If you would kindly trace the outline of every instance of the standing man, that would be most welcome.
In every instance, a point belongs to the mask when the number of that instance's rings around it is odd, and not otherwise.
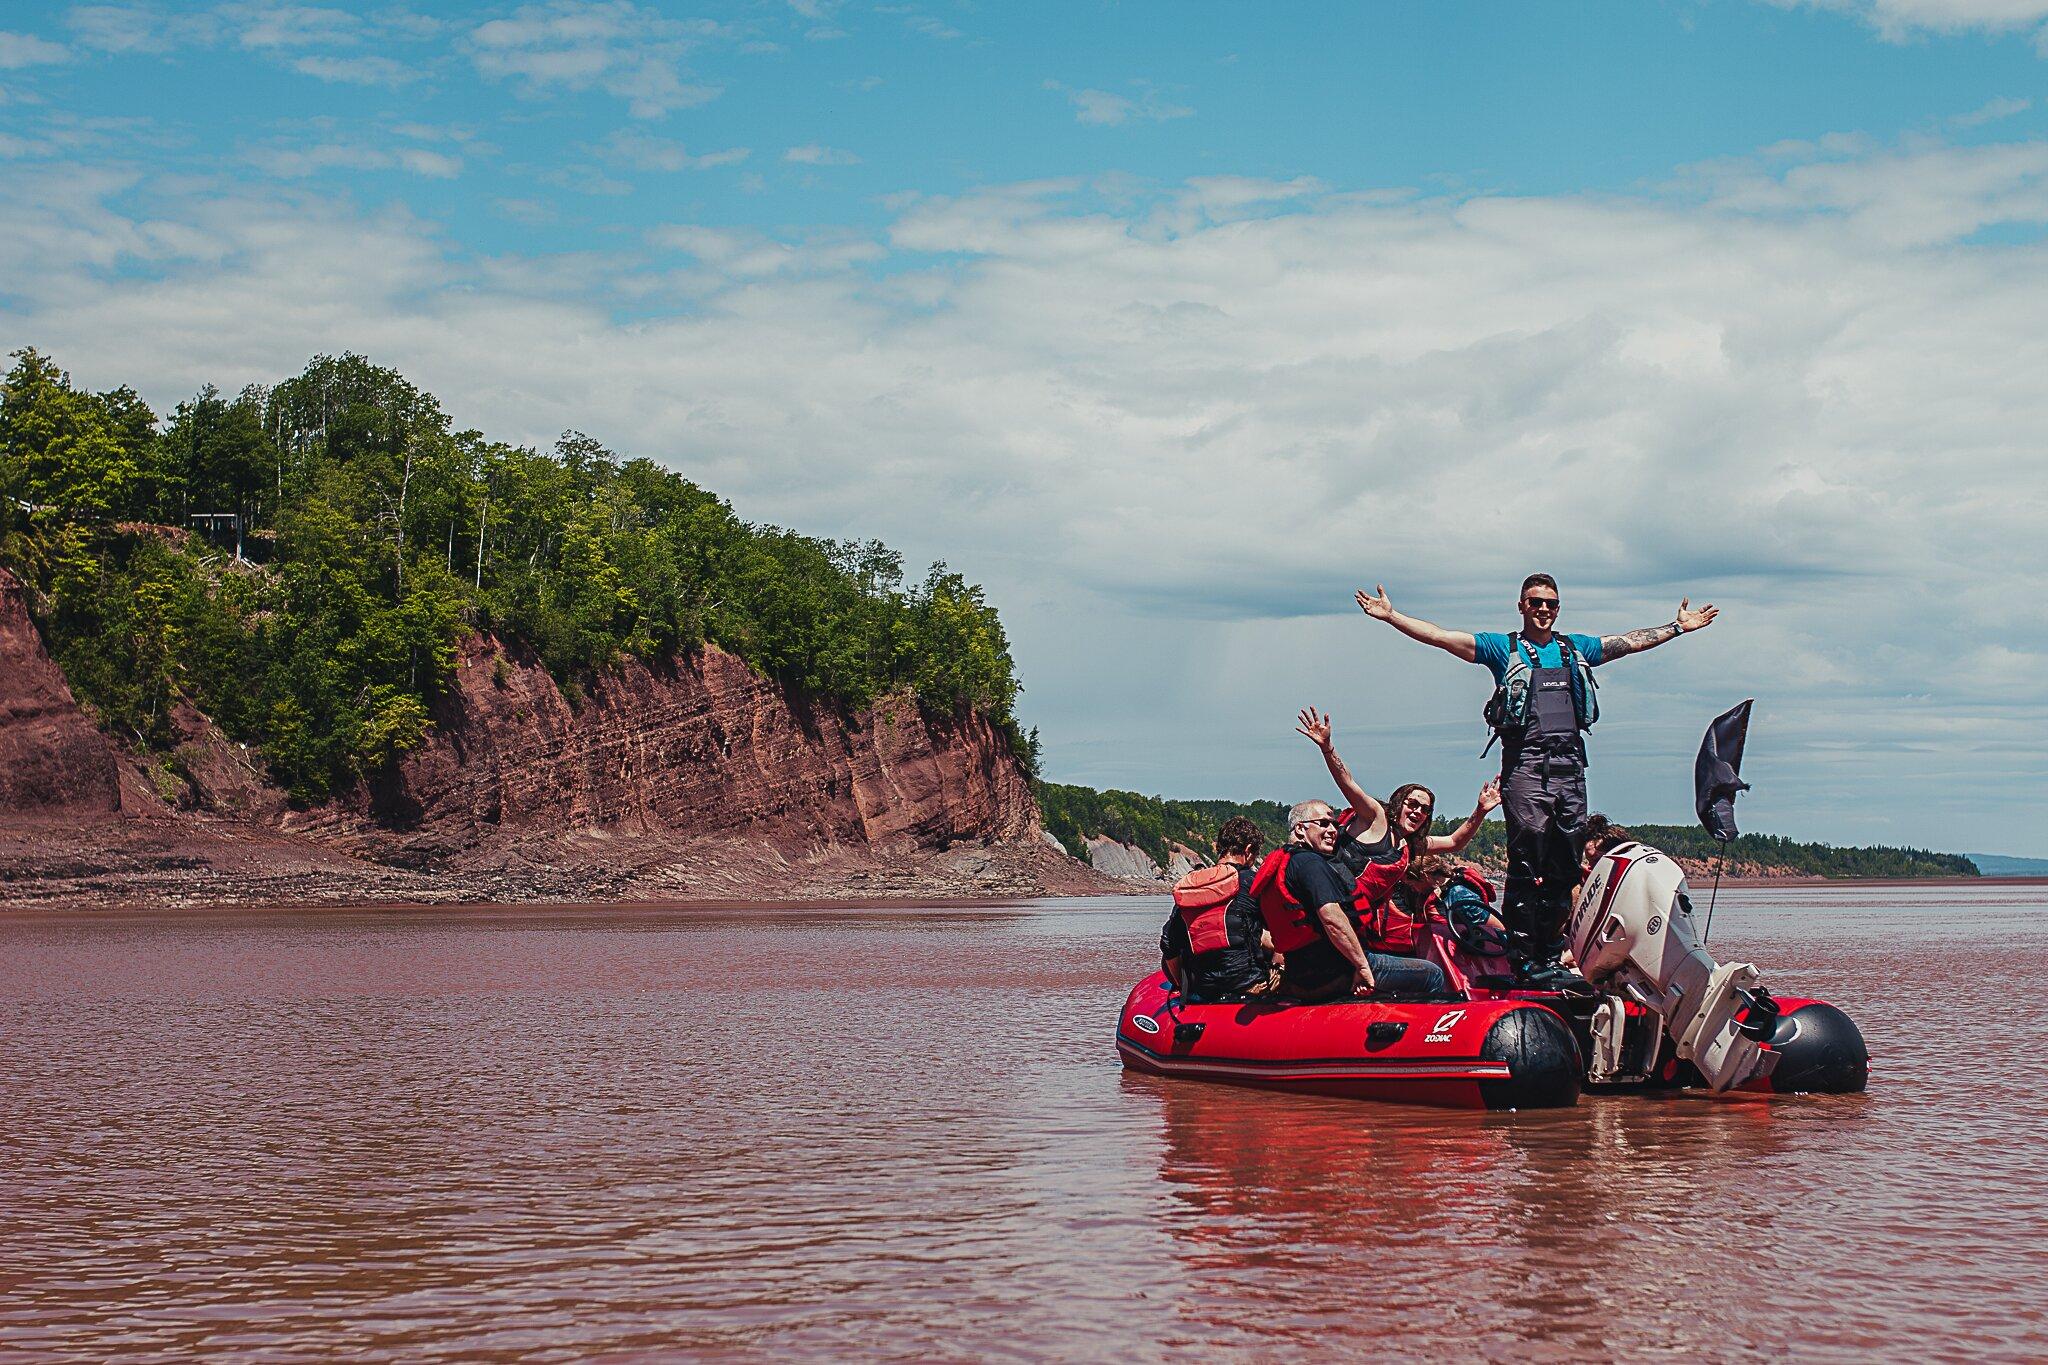
[[[1554,577],[1538,572],[1524,580],[1517,605],[1522,617],[1522,629],[1511,634],[1454,632],[1396,611],[1381,585],[1375,595],[1356,593],[1360,609],[1415,639],[1489,668],[1497,686],[1484,714],[1503,744],[1501,783],[1508,840],[1508,865],[1502,913],[1518,975],[1535,985],[1558,985],[1576,979],[1558,960],[1563,944],[1560,936],[1577,879],[1580,831],[1587,809],[1583,732],[1599,717],[1593,668],[1710,625],[1718,611],[1710,604],[1695,612],[1683,598],[1674,621],[1613,636],[1568,635],[1554,631],[1562,600]]]

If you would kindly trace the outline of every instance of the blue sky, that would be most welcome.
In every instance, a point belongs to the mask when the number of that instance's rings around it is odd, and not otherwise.
[[[1536,566],[1565,579],[1566,627],[1608,633],[1668,619],[1681,594],[1725,608],[1714,630],[1614,668],[1595,745],[1594,800],[1626,819],[1685,819],[1690,753],[1707,718],[1745,695],[1759,698],[1746,821],[1787,834],[2048,855],[2048,643],[2041,638],[2048,352],[2048,0],[1570,4],[747,4],[14,4],[0,8],[0,344],[41,346],[90,385],[134,384],[163,409],[200,387],[277,380],[318,352],[357,349],[429,386],[464,425],[539,444],[569,425],[682,468],[753,516],[828,535],[876,535],[984,581],[1008,621],[1052,777],[1175,794],[1298,797],[1323,783],[1291,712],[1317,702],[1369,783],[1431,780],[1452,806],[1478,785],[1482,676],[1363,621],[1349,591],[1384,581],[1400,606],[1460,628],[1507,628],[1514,583]]]

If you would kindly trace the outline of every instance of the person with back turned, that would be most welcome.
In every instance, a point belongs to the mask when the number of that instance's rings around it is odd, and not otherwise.
[[[1518,602],[1523,628],[1506,634],[1451,631],[1395,610],[1383,586],[1355,595],[1362,610],[1414,639],[1490,669],[1496,685],[1484,715],[1503,745],[1501,783],[1509,849],[1502,913],[1517,974],[1530,985],[1556,986],[1576,982],[1576,976],[1557,961],[1563,946],[1560,936],[1578,878],[1581,830],[1587,810],[1583,732],[1599,718],[1594,668],[1710,625],[1719,613],[1710,603],[1695,612],[1684,598],[1672,622],[1600,638],[1556,631],[1562,598],[1553,576],[1537,572],[1524,579]]]
[[[1187,1001],[1196,1003],[1262,995],[1271,991],[1279,979],[1271,964],[1271,947],[1258,906],[1251,892],[1255,862],[1265,838],[1251,820],[1241,816],[1225,820],[1215,836],[1216,865],[1192,870],[1173,887],[1174,910],[1161,930],[1160,943],[1162,966]]]

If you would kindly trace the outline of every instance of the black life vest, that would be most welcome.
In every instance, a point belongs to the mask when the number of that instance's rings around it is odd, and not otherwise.
[[[1483,717],[1492,734],[1485,748],[1490,749],[1495,739],[1502,739],[1512,748],[1530,729],[1532,696],[1539,681],[1538,675],[1552,670],[1538,667],[1533,654],[1517,631],[1509,634],[1509,652],[1502,679],[1484,707]],[[1565,633],[1556,633],[1563,671],[1567,674],[1573,720],[1579,732],[1588,729],[1598,720],[1597,683],[1592,668]]]

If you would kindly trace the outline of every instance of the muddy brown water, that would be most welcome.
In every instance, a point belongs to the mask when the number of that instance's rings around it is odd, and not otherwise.
[[[951,908],[747,911],[658,908],[78,914],[0,916],[0,1353],[38,1359],[172,1356],[558,1358],[1298,1359],[1318,1356],[2020,1358],[2048,1356],[2047,886],[1724,889],[1714,925],[1717,952],[1758,962],[1780,994],[1823,994],[1859,1019],[1874,1055],[1867,1095],[1819,1098],[1590,1097],[1572,1111],[1487,1115],[1346,1103],[1128,1076],[1111,1040],[1124,989],[1146,965],[1163,902],[1120,899]]]

